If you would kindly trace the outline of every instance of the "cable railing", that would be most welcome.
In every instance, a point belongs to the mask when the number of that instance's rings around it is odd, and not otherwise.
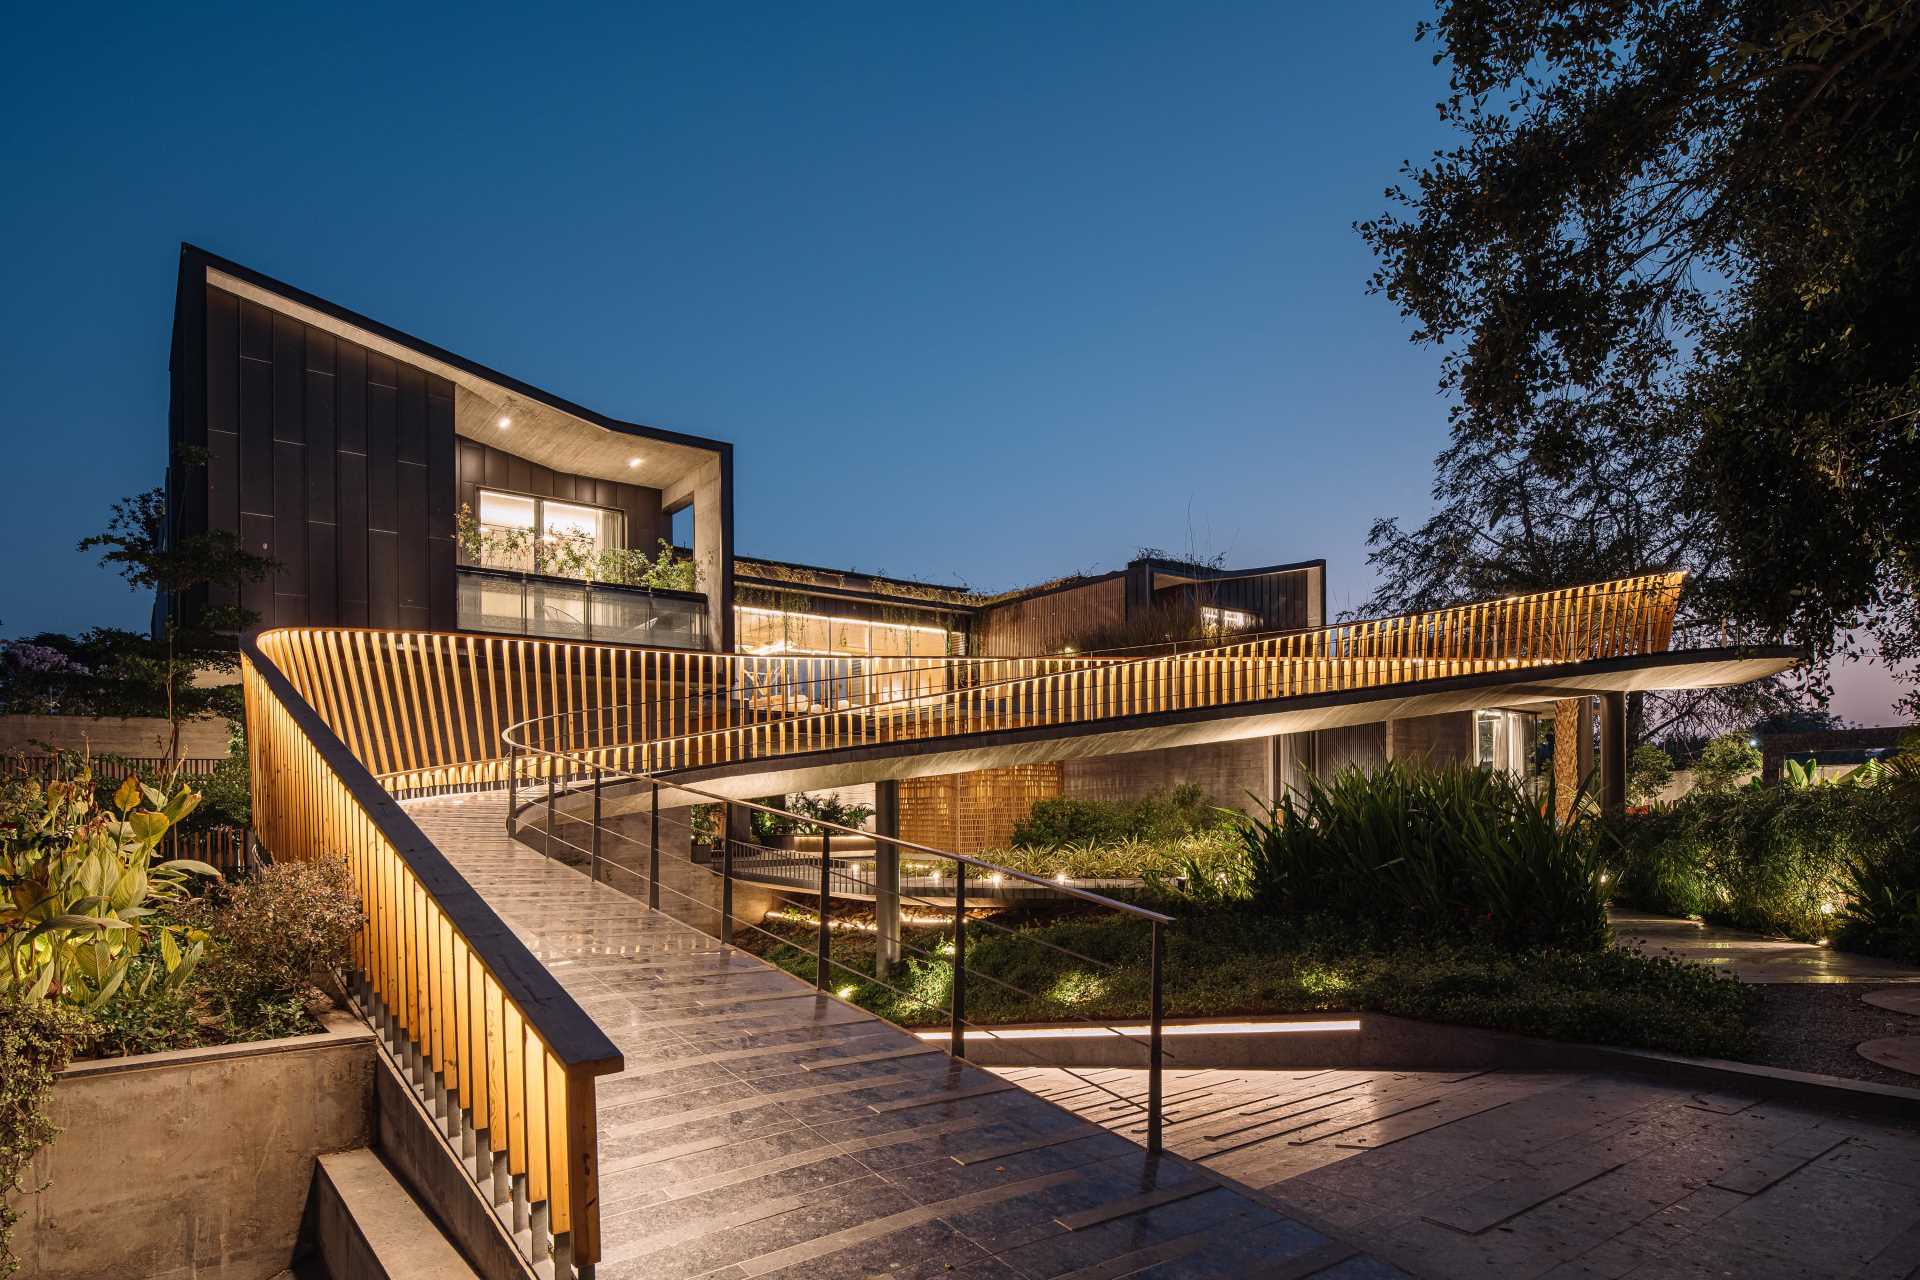
[[[812,875],[791,887],[811,890],[815,924],[811,963],[817,991],[831,991],[834,971],[879,986],[908,1005],[920,1007],[946,1023],[945,1052],[964,1059],[968,1030],[992,1033],[992,1026],[969,1015],[969,984],[986,983],[1011,996],[1045,1006],[1047,998],[968,962],[970,940],[982,929],[1072,959],[1091,976],[1117,977],[1122,967],[969,912],[975,907],[1003,907],[1002,901],[981,902],[968,887],[976,874],[1023,882],[1056,903],[1077,903],[1140,922],[1146,929],[1147,1028],[1144,1038],[1109,1021],[1054,1008],[1052,1019],[1104,1032],[1140,1048],[1149,1083],[1145,1102],[1114,1091],[1091,1077],[1079,1076],[1087,1086],[1108,1094],[1116,1104],[1142,1111],[1149,1152],[1163,1150],[1163,1073],[1171,1054],[1164,1046],[1165,930],[1174,920],[1160,912],[965,855],[810,817],[822,847],[811,860]],[[663,891],[693,911],[714,910],[702,895],[675,887],[663,872],[663,827],[677,827],[692,836],[692,823],[669,816],[686,805],[661,806],[662,790],[790,819],[804,816],[760,802],[732,801],[695,787],[592,766],[575,775],[573,760],[550,755],[551,767],[529,767],[544,752],[518,742],[533,722],[510,730],[514,761],[507,821],[509,834],[550,857],[581,865],[596,883],[624,876],[637,883],[628,892],[660,911]],[[898,963],[882,962],[873,972],[851,966],[833,955],[833,935],[842,929],[832,904],[860,884],[874,887],[876,941],[880,948],[946,967],[950,975],[945,1004],[889,981]],[[891,885],[846,878],[834,868],[834,838],[872,840],[878,849],[948,861],[954,871],[937,882],[950,888],[938,899],[918,896],[909,881],[893,876]],[[797,947],[794,939],[734,912],[734,882],[760,884],[734,866],[735,851],[774,852],[723,836],[719,866],[680,859],[689,867],[718,880],[716,936],[731,944],[742,930],[780,946]],[[602,807],[607,783],[643,783],[649,790],[647,834],[642,841],[607,822]],[[909,904],[947,922],[947,943],[931,950],[908,941],[900,910]],[[644,851],[644,868],[630,867],[608,849],[613,841]],[[1006,1049],[1041,1066],[1057,1065],[1019,1041],[1007,1041]],[[562,795],[575,802],[590,796],[593,807],[584,813],[560,806]],[[544,823],[522,825],[522,816],[543,809]]]

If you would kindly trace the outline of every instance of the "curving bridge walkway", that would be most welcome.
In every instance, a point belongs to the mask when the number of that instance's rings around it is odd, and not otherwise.
[[[598,1127],[603,1245],[598,1280],[907,1277],[1032,1280],[1048,1277],[1386,1278],[1404,1274],[1178,1157],[1150,1158],[1140,1146],[800,981],[505,837],[503,798],[484,795],[409,802],[408,813],[624,1053],[624,1069],[599,1081]]]

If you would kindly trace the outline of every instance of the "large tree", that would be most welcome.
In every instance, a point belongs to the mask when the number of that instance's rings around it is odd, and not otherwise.
[[[1419,588],[1530,585],[1528,576],[1678,566],[1694,571],[1686,616],[1735,638],[1794,638],[1825,658],[1863,626],[1895,664],[1920,655],[1920,145],[1920,3],[1717,0],[1574,2],[1570,0],[1446,0],[1419,33],[1449,67],[1451,91],[1439,110],[1461,137],[1388,191],[1396,209],[1359,227],[1381,262],[1373,283],[1416,322],[1414,340],[1442,348],[1454,446],[1441,460],[1436,523],[1412,536],[1383,521],[1373,541],[1392,598]]]

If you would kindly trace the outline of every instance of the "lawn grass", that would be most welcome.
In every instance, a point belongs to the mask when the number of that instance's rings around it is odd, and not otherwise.
[[[1236,906],[1185,915],[1169,928],[1164,990],[1168,1017],[1371,1011],[1558,1039],[1708,1056],[1737,1057],[1751,1046],[1752,993],[1702,965],[1622,951],[1504,951],[1488,946],[1372,936],[1329,920],[1281,920]],[[1148,1011],[1148,932],[1145,923],[1108,914],[1029,916],[1002,913],[992,925],[980,918],[968,923],[969,1022],[982,1024],[1143,1018]],[[874,934],[865,928],[843,927],[834,931],[830,987],[845,998],[904,1026],[944,1026],[951,984],[950,929],[909,927],[904,935],[909,963],[885,985],[873,980]],[[814,978],[815,917],[791,907],[767,919],[764,934],[743,930],[741,944],[810,982]]]

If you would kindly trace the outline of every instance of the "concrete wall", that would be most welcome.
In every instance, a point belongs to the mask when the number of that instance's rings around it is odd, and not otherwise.
[[[1188,782],[1198,786],[1219,805],[1236,807],[1250,813],[1263,811],[1270,785],[1268,766],[1270,740],[1260,738],[1067,761],[1064,765],[1063,794],[1071,798],[1122,802]]]
[[[137,758],[165,756],[171,731],[165,719],[36,715],[0,715],[0,753],[40,753],[37,743],[44,742],[58,748],[89,749],[96,754],[112,754]],[[218,717],[181,721],[181,755],[194,758],[226,757],[229,744],[229,722]]]
[[[17,1200],[22,1216],[12,1238],[23,1276],[44,1280],[84,1280],[122,1276],[169,1280],[265,1280],[286,1270],[293,1258],[318,1154],[368,1146],[373,1134],[374,1041],[370,1029],[344,1013],[331,1018],[327,1035],[75,1063],[59,1076],[50,1115],[63,1132],[34,1159],[28,1182],[45,1189]]]
[[[1396,719],[1387,722],[1386,753],[1389,760],[1413,762],[1420,759],[1431,765],[1440,766],[1471,762],[1472,757],[1474,712],[1455,712]]]

